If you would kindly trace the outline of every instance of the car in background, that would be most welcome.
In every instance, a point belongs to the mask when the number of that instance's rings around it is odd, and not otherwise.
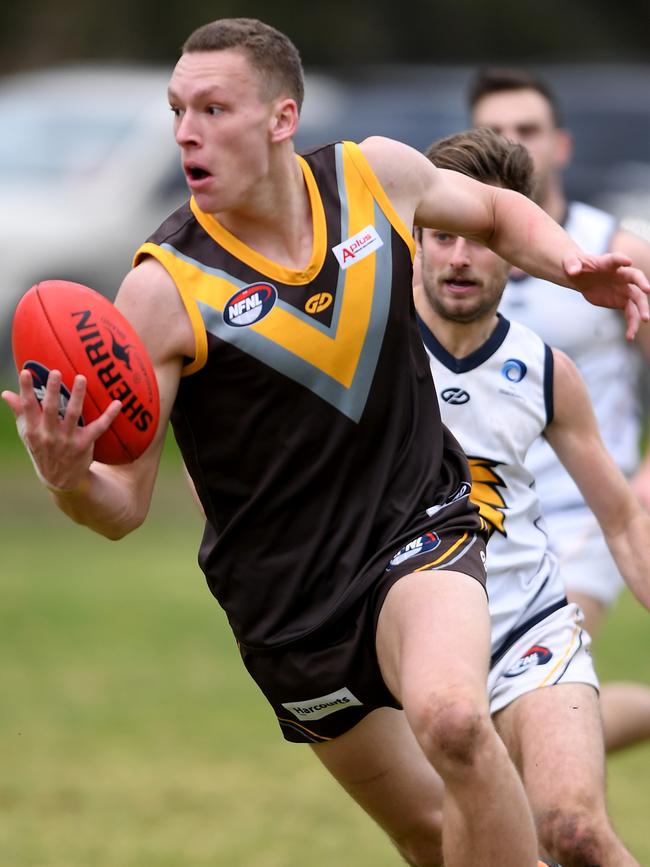
[[[33,283],[50,278],[76,280],[112,297],[130,265],[134,250],[187,195],[166,94],[170,69],[144,66],[78,65],[13,75],[0,80],[0,258],[3,264],[0,285],[0,363],[10,360],[9,332],[12,313],[19,298]],[[575,157],[566,173],[568,195],[608,208],[642,235],[650,225],[650,65],[592,66],[537,66],[537,70],[556,88],[576,144]],[[309,70],[306,76],[306,96],[296,143],[298,151],[344,137],[358,142],[373,133],[397,138],[423,151],[435,139],[467,128],[469,121],[464,98],[473,66],[381,66],[339,70]]]
[[[168,70],[144,68],[77,66],[9,76],[0,85],[0,258],[3,264],[0,285],[0,332],[7,362],[7,339],[12,312],[21,295],[37,281],[52,278],[76,280],[113,297],[129,265],[135,249],[186,196],[186,189],[171,129],[172,117],[165,99]]]
[[[574,138],[574,155],[565,175],[568,196],[606,208],[621,218],[638,216],[650,220],[650,64],[554,64],[530,65],[556,92],[567,126]],[[383,135],[401,140],[424,151],[435,139],[467,129],[471,122],[466,103],[467,88],[478,67],[465,65],[451,66],[409,65],[405,66],[368,66],[328,73],[331,86],[336,88],[335,114],[321,116],[319,133],[324,139],[347,138],[358,141],[369,135]]]
[[[172,128],[173,118],[166,97],[170,68],[83,64],[18,74],[0,79],[0,255],[2,270],[0,282],[0,369],[11,362],[10,324],[17,301],[34,283],[47,279],[66,279],[89,285],[112,299],[130,265],[135,250],[188,195]],[[325,78],[315,75],[307,80],[311,108],[306,108],[303,121],[306,131],[320,116],[333,117],[336,94]]]

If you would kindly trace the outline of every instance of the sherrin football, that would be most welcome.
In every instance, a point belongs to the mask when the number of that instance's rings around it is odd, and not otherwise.
[[[96,441],[94,459],[107,464],[127,464],[141,456],[153,439],[159,419],[159,396],[156,378],[150,358],[134,328],[109,300],[94,290],[80,284],[62,280],[47,280],[32,286],[21,299],[16,309],[12,325],[12,346],[17,370],[27,369],[31,372],[37,397],[41,402],[50,370],[61,371],[61,382],[59,414],[63,417],[76,373],[83,374],[88,381],[80,424],[86,424],[97,418],[115,398],[121,401],[122,409],[112,426]]]

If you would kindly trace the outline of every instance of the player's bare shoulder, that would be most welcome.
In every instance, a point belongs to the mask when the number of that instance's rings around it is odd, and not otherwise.
[[[191,322],[175,283],[162,265],[152,257],[147,257],[127,274],[117,294],[115,304],[135,326],[142,338],[155,364],[165,363],[176,358],[193,357],[195,350],[195,340]]]
[[[409,226],[412,222],[412,217],[428,189],[435,183],[437,170],[425,156],[413,148],[399,141],[379,136],[371,136],[360,143],[361,150],[391,201],[404,218]]]

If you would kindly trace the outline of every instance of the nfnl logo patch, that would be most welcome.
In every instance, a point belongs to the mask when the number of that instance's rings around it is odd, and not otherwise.
[[[239,290],[226,302],[223,313],[224,323],[233,327],[245,327],[253,324],[267,315],[273,307],[277,299],[277,290],[272,284],[260,282],[245,287]]]
[[[547,664],[553,656],[552,652],[548,648],[543,646],[536,645],[532,647],[504,673],[504,677],[515,677],[523,674],[533,667]]]
[[[399,550],[395,556],[390,561],[387,569],[394,568],[410,558],[433,550],[440,545],[440,538],[435,532],[430,531],[413,540]]]
[[[342,270],[344,270],[379,249],[384,244],[373,225],[368,225],[367,227],[356,234],[347,239],[337,246],[332,248]]]

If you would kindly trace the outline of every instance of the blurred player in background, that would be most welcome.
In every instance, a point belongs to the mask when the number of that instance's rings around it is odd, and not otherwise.
[[[650,608],[650,519],[602,443],[584,382],[566,354],[548,347],[533,331],[496,313],[508,278],[510,264],[482,244],[436,229],[417,229],[419,265],[414,286],[415,303],[444,423],[453,431],[469,457],[472,474],[472,498],[493,530],[487,549],[487,585],[492,628],[492,655],[488,689],[494,722],[522,776],[543,847],[566,867],[639,865],[616,836],[606,811],[603,742],[596,678],[579,607],[567,601],[556,557],[551,553],[533,477],[525,465],[526,451],[543,435],[577,483],[601,525],[626,581],[646,608]],[[440,140],[431,146],[426,155],[440,168],[453,170],[487,183],[529,194],[534,167],[526,149],[483,127]]]
[[[615,311],[583,306],[577,296],[568,296],[561,288],[514,269],[499,308],[507,318],[525,323],[549,344],[562,350],[576,363],[586,383],[606,447],[628,478],[644,506],[650,506],[650,452],[641,459],[641,411],[640,367],[650,356],[650,328],[642,324],[634,344],[625,340],[625,320]],[[571,157],[571,134],[563,127],[558,101],[548,85],[525,70],[490,68],[480,71],[469,88],[469,101],[474,126],[486,126],[527,147],[534,161],[536,179],[533,198],[582,245],[600,252],[615,249],[625,251],[636,265],[650,275],[650,245],[637,236],[619,228],[613,216],[580,202],[566,201],[561,174]],[[558,557],[569,597],[582,607],[588,632],[596,637],[607,609],[615,602],[623,584],[596,522],[582,495],[547,443],[541,440],[530,451],[528,463],[537,483],[552,545]],[[650,688],[634,683],[604,683],[601,694],[607,750],[616,749],[650,737]]]

